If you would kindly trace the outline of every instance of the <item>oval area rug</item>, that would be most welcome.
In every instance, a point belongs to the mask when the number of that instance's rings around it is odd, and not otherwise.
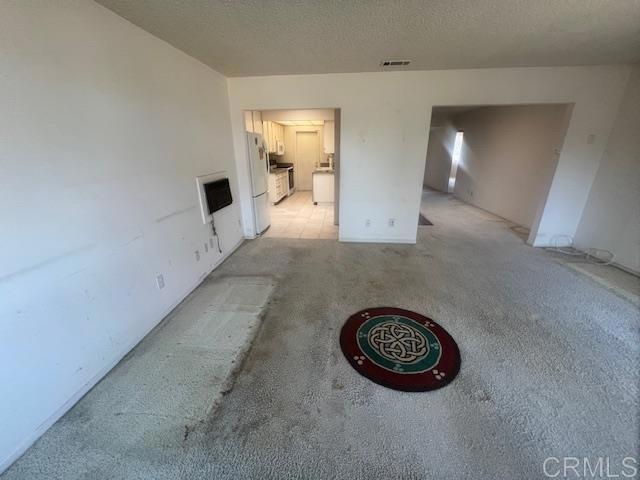
[[[342,352],[350,363],[360,374],[385,387],[403,391],[426,391],[440,388],[451,382],[458,373],[460,366],[460,353],[455,341],[446,330],[429,318],[412,311],[390,307],[379,307],[366,309],[353,314],[342,327],[340,341]]]

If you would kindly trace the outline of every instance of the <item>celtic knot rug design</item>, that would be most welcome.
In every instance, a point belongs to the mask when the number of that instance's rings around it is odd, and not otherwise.
[[[412,326],[406,325],[392,321],[386,321],[371,329],[368,333],[367,340],[369,344],[377,353],[390,360],[405,363],[413,362],[427,354],[428,349],[426,337]]]
[[[390,388],[406,391],[425,391],[440,388],[453,380],[460,369],[460,355],[456,342],[443,328],[430,319],[415,312],[391,307],[381,307],[362,310],[351,316],[342,328],[340,340],[341,348],[347,359],[359,373],[377,383]]]

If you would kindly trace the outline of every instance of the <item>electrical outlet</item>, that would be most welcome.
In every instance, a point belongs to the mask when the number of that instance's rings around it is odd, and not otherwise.
[[[213,238],[210,238],[209,240],[209,244],[210,248],[212,248],[213,250],[214,246],[214,242]]]
[[[389,227],[394,227],[395,225],[395,219],[393,218],[389,218],[388,223]]]
[[[160,290],[164,288],[165,286],[165,282],[162,274],[161,274],[156,277],[157,286]]]
[[[370,219],[366,219],[365,223],[365,227],[369,227],[371,226],[371,222]]]
[[[205,241],[204,246],[205,253],[207,253],[209,249],[209,247],[208,242],[207,244]]]
[[[199,250],[197,250],[193,253],[195,254],[196,261],[199,261],[200,259],[200,254]]]

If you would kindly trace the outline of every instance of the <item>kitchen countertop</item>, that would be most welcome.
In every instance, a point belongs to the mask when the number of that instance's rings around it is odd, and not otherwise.
[[[273,174],[277,174],[284,173],[292,169],[294,167],[289,167],[287,168],[278,168],[270,169],[269,173]]]
[[[334,174],[334,170],[325,170],[317,169],[313,171],[313,175],[318,174]]]

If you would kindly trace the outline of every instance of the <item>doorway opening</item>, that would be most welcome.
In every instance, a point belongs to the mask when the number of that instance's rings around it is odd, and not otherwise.
[[[573,108],[573,104],[537,104],[533,105],[497,105],[437,106],[432,109],[420,211],[420,215],[429,219],[435,224],[446,221],[446,217],[439,217],[434,205],[445,201],[478,207],[478,214],[497,222],[503,222],[514,234],[529,244],[533,243],[562,148]]]
[[[292,110],[256,110],[244,112],[246,133],[261,139],[268,156],[266,169],[255,174],[266,178],[265,207],[262,215],[269,218],[261,224],[268,225],[264,230],[256,229],[262,236],[279,238],[338,239],[339,168],[340,148],[339,141],[340,109],[297,109]]]

